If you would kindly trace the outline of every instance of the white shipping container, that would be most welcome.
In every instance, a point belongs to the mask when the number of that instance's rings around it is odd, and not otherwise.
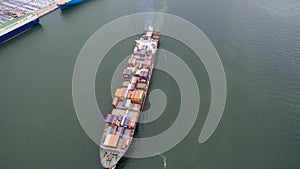
[[[105,137],[104,145],[106,145],[107,146],[109,142],[111,135],[112,134],[107,134],[106,139]]]

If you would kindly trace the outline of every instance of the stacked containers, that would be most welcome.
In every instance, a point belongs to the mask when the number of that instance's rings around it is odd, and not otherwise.
[[[123,82],[122,87],[127,87],[130,82],[128,81],[130,80],[126,80],[124,81]]]
[[[120,123],[121,116],[117,116],[116,120],[112,122],[114,123],[112,124],[116,124],[114,125],[119,126],[119,121]]]
[[[115,134],[117,130],[118,127],[116,126],[114,126],[114,129],[113,134]]]
[[[119,124],[121,124],[119,126],[127,128],[133,128],[135,124],[135,121],[134,121],[128,117],[122,117]]]
[[[126,95],[126,88],[121,88],[117,89],[114,96],[122,100],[124,100],[125,96],[126,97],[125,93]]]
[[[116,122],[115,123],[116,126],[119,126],[120,121],[119,117],[120,118],[120,115]]]
[[[133,67],[134,66],[136,65],[136,59],[133,59],[131,63]]]
[[[131,90],[132,86],[132,84],[128,84],[127,89],[130,90]]]
[[[119,127],[118,130],[117,134],[121,136],[122,136],[121,133],[121,131],[123,127]]]
[[[117,147],[117,145],[119,140],[119,136],[118,135],[108,134],[107,135],[105,139],[104,144],[106,146],[113,147]]]
[[[118,130],[117,134],[121,136],[122,137],[124,135],[125,131],[125,127],[119,127]]]
[[[131,106],[131,101],[128,99],[127,98],[125,106],[126,108],[130,108]]]
[[[125,127],[128,127],[130,119],[127,117],[125,119]]]
[[[136,70],[135,75],[138,76],[140,75],[141,70]]]
[[[117,89],[114,96],[118,98],[121,98],[122,93],[122,89]]]
[[[150,68],[152,64],[152,61],[150,60],[146,60],[144,66],[144,68]]]
[[[126,88],[121,88],[117,89],[114,96],[122,100],[123,100],[127,97],[128,91]]]
[[[107,114],[105,118],[105,122],[108,123],[110,118],[111,118],[112,115],[111,114]]]
[[[132,102],[139,103],[137,104],[142,104],[143,99],[144,95],[144,92],[142,91],[134,91],[131,98]]]
[[[146,92],[142,91],[147,89],[147,81],[149,80],[150,70],[153,66],[152,59],[152,55],[148,54],[155,51],[155,46],[153,51],[150,46],[147,50],[147,46],[137,43],[138,47],[137,45],[134,49],[134,53],[138,56],[131,55],[128,61],[128,66],[123,72],[123,77],[125,81],[123,83],[123,88],[117,89],[115,96],[112,102],[112,106],[116,107],[119,99],[123,100],[122,105],[124,107],[130,107],[141,106],[144,98],[145,93]],[[109,114],[105,117],[105,121],[116,125],[111,128],[111,134],[117,133],[117,135],[113,135],[109,136],[115,139],[110,138],[108,139],[110,143],[107,143],[112,147],[116,146],[119,138],[118,137],[123,136],[125,132],[125,128],[134,128],[136,124],[136,118],[132,119],[125,116],[125,117]],[[150,38],[154,35],[155,36],[157,35],[152,32],[145,32],[145,38]],[[124,139],[122,147],[126,147],[128,140]],[[131,105],[131,102],[139,103]],[[137,88],[143,90],[136,90]]]
[[[129,85],[128,83],[127,89],[131,91],[135,90],[136,88],[136,83],[134,84],[130,83]]]
[[[138,78],[134,76],[132,76],[129,84],[128,85],[127,89],[133,91],[136,89],[137,81],[138,83]],[[128,98],[130,98],[129,96]]]
[[[141,63],[140,63],[138,68],[141,69],[142,69],[144,64],[143,63],[142,61]]]
[[[127,97],[129,99],[131,99],[134,92],[135,91],[129,91]]]
[[[107,134],[107,136],[106,136],[104,141],[104,145],[108,145],[111,135],[112,134]]]
[[[120,116],[111,114],[107,114],[105,118],[105,122],[108,123],[110,123],[118,126],[120,122],[120,120],[123,118]]]
[[[116,119],[117,121],[117,116],[115,115],[114,114],[111,122],[111,123],[115,123]]]
[[[110,130],[109,134],[113,134],[115,127],[116,126],[112,126]]]
[[[112,114],[109,118],[108,123],[111,123],[114,116]]]
[[[120,126],[124,126],[126,116],[122,117],[120,124]]]
[[[127,80],[131,78],[132,74],[133,73],[131,69],[126,68],[125,70],[124,68],[123,75],[124,80]]]
[[[131,55],[131,56],[128,61],[127,64],[128,62],[128,66],[135,66],[136,64],[136,58],[135,60],[134,55]]]
[[[143,49],[139,51],[140,56],[145,57],[146,53],[146,49]]]
[[[142,104],[144,97],[144,92],[140,92],[139,99],[139,104]]]
[[[131,91],[132,89],[132,91],[136,89],[136,85],[138,84],[132,84]]]
[[[137,77],[135,77],[133,76],[130,81],[131,84],[136,84],[138,82],[139,78]]]
[[[112,102],[112,106],[115,108],[117,104],[118,100],[117,96],[116,98],[115,96]]]
[[[132,61],[134,58],[132,54],[128,61],[128,66],[131,66],[132,62]]]
[[[150,73],[149,69],[142,69],[139,74],[140,78],[146,80],[150,79],[149,78],[149,71]]]
[[[122,97],[123,100],[126,99],[128,94],[129,90],[125,88],[123,88]]]
[[[123,136],[125,132],[125,128],[123,127],[121,131],[121,136]]]
[[[134,128],[135,127],[135,123],[136,123],[135,119],[130,119],[128,127],[130,128]]]
[[[122,107],[126,107],[127,99],[125,99],[124,101],[123,99],[122,106]]]
[[[146,90],[147,89],[147,85],[144,83],[138,83],[136,87],[138,89]]]
[[[115,117],[112,122],[113,124],[118,125],[117,122],[120,120],[121,116],[115,115]]]

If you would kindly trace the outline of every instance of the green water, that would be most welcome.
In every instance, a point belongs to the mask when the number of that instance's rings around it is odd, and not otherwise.
[[[174,169],[189,168],[202,169],[300,169],[300,61],[300,2],[296,0],[255,0],[251,1],[229,0],[190,0],[186,1],[170,0],[156,1],[136,0],[92,0],[61,12],[58,10],[42,18],[40,24],[24,34],[0,46],[0,169],[92,169],[101,168],[98,158],[98,146],[91,141],[82,129],[77,119],[73,106],[71,89],[73,68],[80,50],[89,37],[102,26],[116,18],[137,12],[152,11],[167,12],[184,18],[196,25],[210,38],[219,54],[224,66],[228,85],[226,108],[219,126],[212,137],[205,144],[198,144],[198,138],[209,108],[210,101],[209,82],[207,74],[201,62],[192,59],[193,53],[182,44],[168,37],[162,37],[161,47],[178,54],[193,69],[202,73],[195,74],[201,95],[201,103],[197,122],[184,140],[171,150],[163,154],[167,160],[167,168]],[[151,89],[159,88],[165,91],[168,99],[167,109],[159,119],[149,124],[139,125],[137,137],[149,136],[161,133],[171,125],[177,114],[172,112],[178,105],[178,93],[171,77],[162,72],[158,71],[154,73]],[[116,63],[108,59],[105,72],[101,71],[96,80],[97,101],[103,104],[103,112],[109,111],[111,101],[109,97],[109,78]],[[131,169],[140,168],[144,169],[163,168],[163,161],[160,156],[150,158],[140,159],[123,158],[117,168]],[[112,49],[107,55],[122,59],[121,53],[128,54],[133,44],[132,38],[123,41]],[[150,107],[148,101],[145,108]]]

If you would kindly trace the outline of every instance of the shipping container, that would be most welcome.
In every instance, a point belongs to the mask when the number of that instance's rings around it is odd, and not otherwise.
[[[110,118],[111,118],[111,114],[107,114],[105,120],[106,123],[108,123]]]
[[[118,100],[117,96],[116,98],[115,96],[112,102],[112,106],[115,108],[117,104]]]
[[[107,122],[111,123],[114,116],[112,115],[111,114],[109,121]]]
[[[131,106],[131,100],[127,99],[129,100],[126,100],[126,104],[125,107],[130,108]]]
[[[115,95],[114,96],[121,99],[122,94],[123,90],[124,89],[116,89]]]
[[[104,142],[104,144],[105,146],[114,147],[114,148],[117,147],[117,146],[119,139],[120,136],[111,134],[107,134],[107,136]]]

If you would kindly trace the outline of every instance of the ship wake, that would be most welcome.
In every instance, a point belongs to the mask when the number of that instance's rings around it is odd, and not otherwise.
[[[163,163],[164,169],[168,168],[167,167],[167,160],[165,156],[160,153],[156,154],[161,157],[163,159]]]

